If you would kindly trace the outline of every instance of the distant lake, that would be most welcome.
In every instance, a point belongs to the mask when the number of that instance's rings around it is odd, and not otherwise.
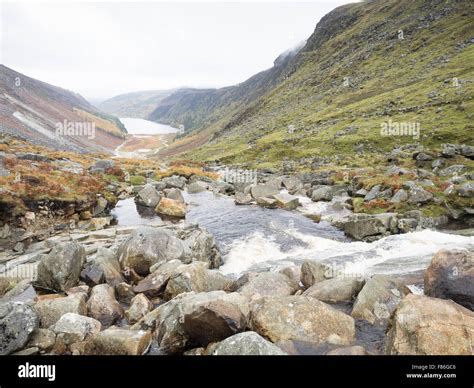
[[[151,121],[137,118],[120,118],[120,120],[126,128],[129,134],[140,135],[151,135],[162,134],[175,133],[179,130],[168,125],[156,123]]]

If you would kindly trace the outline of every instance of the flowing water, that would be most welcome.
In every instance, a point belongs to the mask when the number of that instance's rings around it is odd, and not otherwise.
[[[196,194],[184,194],[189,209],[185,221],[198,223],[214,235],[223,255],[224,265],[219,269],[226,274],[240,274],[249,270],[259,270],[301,262],[307,258],[329,264],[334,271],[361,276],[377,273],[405,275],[418,273],[425,270],[434,253],[441,249],[451,249],[455,248],[474,249],[474,238],[430,230],[425,230],[406,234],[389,236],[371,243],[353,241],[345,237],[343,233],[324,220],[325,215],[338,212],[325,202],[313,203],[302,197],[303,206],[300,211],[290,211],[279,209],[266,209],[255,205],[245,206],[236,206],[232,198],[207,192]],[[130,225],[145,224],[155,221],[160,217],[145,211],[138,212],[133,199],[119,201],[113,212],[119,225]],[[301,212],[316,209],[323,214],[323,220],[318,224],[306,217]]]

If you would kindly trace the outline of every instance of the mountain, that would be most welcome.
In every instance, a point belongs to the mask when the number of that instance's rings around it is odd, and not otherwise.
[[[95,108],[80,95],[69,91],[26,76],[0,64],[0,134],[11,134],[29,141],[34,144],[48,146],[60,150],[79,152],[109,152],[123,142],[126,134],[126,129],[118,119]]]
[[[104,111],[119,117],[132,118],[146,118],[160,103],[164,99],[177,90],[173,89],[171,90],[154,90],[133,92],[116,96],[110,99],[101,102],[96,105]]]
[[[187,125],[190,131],[167,149],[164,155],[206,161],[218,160],[224,163],[249,163],[255,166],[280,166],[284,159],[299,161],[319,157],[353,163],[355,155],[366,155],[361,159],[369,160],[368,155],[381,155],[403,145],[412,144],[438,149],[442,143],[472,143],[474,100],[474,32],[473,3],[468,0],[374,0],[338,7],[320,20],[304,47],[275,62],[273,67],[236,86],[214,90],[192,90],[180,91],[163,100],[149,117],[153,120]],[[385,136],[382,127],[393,124],[397,126],[413,126],[420,129],[419,137],[414,134]]]

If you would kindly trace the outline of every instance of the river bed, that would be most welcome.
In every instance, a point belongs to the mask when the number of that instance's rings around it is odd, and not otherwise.
[[[331,266],[336,273],[341,272],[355,276],[365,276],[377,273],[401,275],[418,274],[426,269],[432,257],[438,250],[459,248],[474,249],[474,237],[470,237],[430,230],[424,230],[411,233],[389,236],[370,243],[350,240],[339,230],[324,220],[317,224],[303,215],[301,211],[289,211],[281,209],[266,209],[256,205],[237,206],[232,198],[207,192],[189,194],[182,192],[189,207],[185,222],[198,223],[214,235],[223,255],[224,265],[219,269],[225,274],[238,275],[250,270],[261,270],[301,262],[307,259],[323,262]],[[138,211],[133,198],[120,201],[112,212],[119,225],[132,225],[147,224],[160,219],[152,212]],[[324,217],[325,213],[332,211],[328,205],[323,203],[311,204],[318,207]]]

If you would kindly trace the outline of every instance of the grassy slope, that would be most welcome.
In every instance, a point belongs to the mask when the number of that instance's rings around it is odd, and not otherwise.
[[[179,141],[174,146],[174,150],[187,151],[179,157],[208,161],[217,159],[225,163],[243,163],[256,167],[280,166],[284,158],[295,160],[317,156],[338,157],[342,162],[364,166],[382,152],[389,151],[402,144],[417,143],[435,149],[445,142],[462,143],[472,142],[472,121],[474,86],[474,46],[468,41],[474,37],[473,4],[468,1],[392,1],[354,4],[336,12],[356,21],[312,51],[311,45],[318,41],[318,28],[297,59],[296,71],[289,77],[262,97],[242,108],[238,114],[232,113],[208,127],[201,133]],[[380,135],[381,123],[390,120],[400,122],[420,122],[421,136],[419,140],[408,137],[384,137]],[[214,139],[189,151],[193,144],[200,145],[196,138]],[[362,158],[356,155],[355,148],[362,144],[365,152]],[[353,132],[340,136],[335,134],[350,127],[355,128]],[[456,88],[449,79],[459,78],[461,86]],[[398,40],[397,33],[402,28],[405,40]],[[344,86],[344,77],[350,77],[350,87]],[[288,124],[295,127],[295,133],[288,133]],[[433,92],[437,93],[435,99],[428,95]]]

